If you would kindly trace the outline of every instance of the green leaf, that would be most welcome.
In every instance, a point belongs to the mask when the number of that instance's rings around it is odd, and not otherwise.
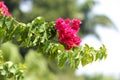
[[[0,27],[0,40],[1,42],[4,37],[6,31],[4,31],[6,30]]]
[[[63,54],[61,51],[57,51],[59,52],[58,59],[58,65],[61,69],[66,62],[67,58],[67,57],[64,52]]]

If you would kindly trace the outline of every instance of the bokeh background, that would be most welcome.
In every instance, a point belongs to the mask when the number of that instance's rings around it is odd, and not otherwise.
[[[10,42],[8,42],[4,44],[0,47],[4,52],[4,56],[6,61],[10,60],[16,63],[22,62],[23,63],[27,66],[27,70],[25,74],[25,79],[23,80],[120,80],[120,66],[119,62],[120,60],[119,56],[120,56],[119,50],[120,40],[120,25],[119,21],[120,13],[119,9],[120,5],[119,4],[119,0],[90,0],[4,0],[5,4],[8,6],[9,10],[14,18],[15,18],[19,21],[27,23],[32,21],[35,17],[40,16],[44,17],[47,21],[54,21],[58,18],[60,17],[65,18],[78,18],[83,22],[80,26],[80,30],[79,35],[82,39],[82,41],[81,45],[85,44],[86,43],[90,45],[90,46],[94,46],[97,50],[104,43],[106,47],[108,52],[108,56],[106,60],[100,61],[95,62],[84,67],[83,68],[80,64],[78,69],[74,70],[69,68],[69,66],[65,66],[63,69],[59,69],[55,60],[49,60],[45,57],[42,55],[37,53],[34,49],[35,48],[29,48],[19,47],[14,44]]]

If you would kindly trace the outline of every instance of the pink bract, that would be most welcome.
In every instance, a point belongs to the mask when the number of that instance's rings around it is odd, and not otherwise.
[[[3,1],[1,1],[0,4],[0,15],[3,14],[9,17],[11,16],[11,15],[8,10],[7,6],[5,5]]]
[[[80,28],[79,27],[80,23],[81,25],[81,21],[77,19],[73,19],[71,23],[72,23],[72,26],[71,26],[73,30],[76,30],[74,31],[78,32]]]
[[[80,28],[79,27],[80,23],[81,25],[81,21],[79,19],[75,19],[71,20],[68,18],[64,20],[65,19],[59,18],[56,20],[56,22],[55,26],[58,32],[59,40],[60,42],[66,45],[66,50],[68,50],[74,47],[80,46],[78,45],[82,42],[81,41],[80,37],[77,36],[77,34]]]

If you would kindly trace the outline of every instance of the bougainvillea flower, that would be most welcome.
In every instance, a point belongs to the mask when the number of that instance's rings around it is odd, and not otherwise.
[[[11,15],[8,10],[7,6],[5,5],[3,1],[1,1],[0,4],[0,15],[5,15],[9,17],[11,16]]]
[[[79,27],[79,26],[82,22],[81,21],[77,19],[73,19],[71,22],[72,26],[71,25],[72,29],[73,29],[77,32],[78,32],[80,28]]]
[[[80,37],[77,36],[78,31],[80,30],[79,26],[81,23],[82,22],[78,19],[75,19],[71,20],[68,18],[64,20],[65,19],[59,18],[56,20],[56,22],[55,26],[58,32],[59,38],[60,43],[62,43],[66,45],[66,50],[68,50],[74,47],[80,46],[78,45],[82,42],[81,41]]]

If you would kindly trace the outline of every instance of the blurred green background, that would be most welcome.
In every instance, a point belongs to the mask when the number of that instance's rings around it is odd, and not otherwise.
[[[99,25],[104,25],[104,27],[109,27],[113,25],[113,24],[110,19],[106,16],[104,15],[100,15],[96,14],[92,11],[94,7],[94,6],[98,4],[97,0],[4,0],[6,5],[8,6],[9,10],[14,18],[15,18],[19,21],[27,23],[31,21],[36,17],[38,16],[42,16],[48,21],[54,21],[58,18],[60,17],[65,18],[80,18],[78,19],[82,20],[82,25],[80,26],[80,30],[79,34],[81,37],[82,38],[87,35],[89,34],[93,34],[99,39],[100,39],[98,34],[96,33],[94,29],[96,25],[101,24]],[[9,60],[15,62],[13,63],[18,63],[20,62],[25,63],[26,67],[27,65],[27,70],[25,73],[25,79],[23,80],[116,80],[115,77],[101,74],[85,75],[81,75],[79,76],[75,75],[75,70],[69,68],[69,67],[67,64],[63,69],[59,69],[55,60],[50,60],[45,57],[45,56],[38,53],[32,48],[22,48],[10,42],[7,42],[0,47],[0,49],[2,49],[5,54],[4,55],[5,60],[7,61]]]

